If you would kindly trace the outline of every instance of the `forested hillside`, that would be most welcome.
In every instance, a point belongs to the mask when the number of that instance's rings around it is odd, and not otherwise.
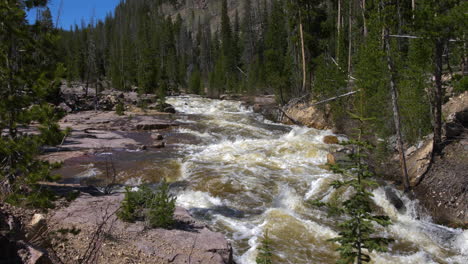
[[[161,95],[182,90],[215,97],[225,93],[258,94],[275,94],[278,102],[283,105],[293,98],[306,95],[311,99],[320,100],[353,91],[360,91],[366,117],[377,117],[374,130],[381,136],[394,135],[393,117],[392,88],[395,92],[395,101],[400,108],[403,136],[412,143],[430,132],[435,124],[436,138],[440,134],[441,108],[446,92],[457,93],[467,89],[467,58],[466,54],[467,2],[458,0],[387,1],[383,0],[315,0],[269,1],[265,0],[219,1],[202,0],[182,1],[127,0],[120,3],[115,12],[103,21],[93,21],[88,24],[83,23],[68,31],[62,31],[61,57],[67,69],[68,81],[81,81],[92,87],[101,85],[108,80],[115,89],[128,90],[136,86],[141,93],[156,93]],[[343,106],[332,102],[332,111],[338,117]]]

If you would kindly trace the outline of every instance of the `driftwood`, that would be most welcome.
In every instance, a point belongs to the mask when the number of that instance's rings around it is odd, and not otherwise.
[[[338,67],[339,70],[343,71],[342,69],[336,61],[336,60],[331,57],[330,58],[334,64]],[[351,75],[349,74],[348,73],[348,78],[354,80],[359,80],[357,79]]]
[[[282,113],[285,116],[290,120],[296,125],[302,125],[302,123],[297,120],[296,120],[288,115],[284,109],[282,107],[278,107],[278,108]]]
[[[238,66],[235,67],[245,76],[248,77],[248,75]]]
[[[423,39],[423,37],[416,36],[410,35],[387,35],[390,37],[400,38],[417,39]],[[461,42],[465,40],[462,39],[448,39],[449,42]]]
[[[284,116],[285,116],[295,124],[298,125],[303,124],[299,121],[293,118],[287,114],[285,108],[287,109],[289,106],[299,102],[303,100],[308,96],[311,94],[307,94],[299,98],[295,98],[290,101],[285,107],[278,107],[278,108]],[[348,93],[337,96],[311,104],[306,104],[306,106],[299,108],[299,110],[303,110],[309,107],[317,105],[331,101],[344,97],[352,95],[357,93],[361,91],[359,90],[355,91],[349,92]],[[282,117],[279,119],[282,120]]]
[[[326,102],[333,101],[340,98],[352,95],[358,93],[356,92],[360,92],[360,90],[356,90],[356,91],[349,92],[345,94],[344,94],[334,97],[324,100],[314,103],[304,108],[306,108],[312,106],[318,105]]]

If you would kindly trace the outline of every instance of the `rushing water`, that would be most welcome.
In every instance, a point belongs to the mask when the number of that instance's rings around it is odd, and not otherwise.
[[[179,112],[186,113],[178,120],[188,125],[179,129],[179,133],[188,134],[199,139],[197,144],[186,144],[179,146],[182,153],[180,180],[188,181],[188,187],[178,193],[178,203],[187,208],[194,214],[204,219],[226,234],[233,244],[237,262],[243,264],[255,263],[256,252],[263,234],[267,229],[272,240],[276,257],[275,263],[332,263],[336,261],[335,245],[326,240],[337,236],[336,223],[323,211],[309,205],[307,201],[317,199],[328,200],[340,197],[333,188],[329,187],[330,182],[341,177],[328,172],[321,165],[326,164],[326,155],[334,146],[323,144],[323,137],[332,132],[277,124],[265,121],[237,102],[213,100],[196,97],[175,97],[168,100]],[[394,224],[381,232],[385,235],[395,239],[388,253],[371,254],[375,263],[468,263],[468,231],[447,228],[433,224],[428,217],[418,214],[417,203],[402,196],[408,210],[400,214],[387,199],[383,188],[374,190],[374,201],[381,211],[390,216]]]
[[[275,258],[274,263],[308,264],[313,263],[335,263],[337,258],[336,245],[326,240],[337,236],[336,220],[327,216],[326,212],[310,205],[308,201],[314,200],[331,201],[347,195],[347,191],[339,193],[328,185],[333,181],[342,177],[324,169],[327,153],[338,146],[323,144],[323,138],[332,132],[271,123],[242,106],[240,102],[215,100],[190,96],[190,97],[169,97],[168,102],[176,107],[179,113],[177,117],[182,126],[166,135],[169,145],[165,152],[151,153],[132,153],[134,158],[123,158],[127,163],[138,162],[139,170],[122,168],[121,176],[129,184],[137,184],[143,181],[155,181],[165,177],[176,183],[177,203],[190,210],[193,215],[209,223],[228,237],[233,244],[236,262],[240,264],[255,263],[257,248],[266,229],[273,242]],[[407,210],[402,213],[397,211],[387,199],[382,187],[374,191],[374,201],[380,211],[392,219],[393,225],[384,230],[380,230],[381,234],[395,239],[387,253],[370,254],[374,263],[455,263],[468,263],[468,230],[453,229],[433,224],[429,218],[419,212],[417,203],[400,194]],[[96,168],[89,166],[87,173],[96,174]]]

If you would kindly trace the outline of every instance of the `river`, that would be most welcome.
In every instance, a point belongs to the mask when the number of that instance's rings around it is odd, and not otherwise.
[[[168,98],[167,102],[174,106],[178,112],[175,119],[183,125],[166,134],[168,145],[165,151],[149,154],[141,153],[131,153],[135,158],[125,158],[127,163],[138,162],[139,171],[133,168],[122,171],[121,177],[129,184],[156,181],[164,177],[173,182],[178,204],[190,210],[192,214],[226,235],[233,244],[236,263],[241,264],[253,264],[264,232],[268,231],[274,250],[274,263],[308,264],[313,263],[335,263],[338,257],[335,244],[326,241],[338,235],[337,219],[328,217],[326,212],[309,204],[311,200],[333,201],[349,193],[335,190],[328,185],[333,181],[342,177],[324,169],[327,153],[340,146],[323,144],[323,138],[327,135],[332,135],[331,131],[321,131],[313,129],[272,123],[254,113],[239,102],[215,100],[192,96]],[[375,204],[380,212],[389,216],[394,224],[385,229],[379,229],[380,235],[395,239],[387,253],[371,253],[373,263],[405,264],[450,263],[468,263],[468,230],[454,229],[434,224],[429,217],[421,213],[417,201],[412,201],[400,193],[406,209],[399,213],[387,199],[383,187],[373,190]],[[87,173],[96,174],[96,168],[90,167]]]

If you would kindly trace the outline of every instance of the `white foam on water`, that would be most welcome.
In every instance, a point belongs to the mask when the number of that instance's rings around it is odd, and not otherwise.
[[[181,133],[193,135],[200,138],[207,139],[211,139],[215,138],[211,134],[207,132],[201,133],[201,132],[186,128],[180,128],[176,131],[179,133]]]
[[[97,168],[93,166],[95,165],[93,164],[88,164],[90,165],[86,166],[87,168],[86,170],[74,176],[74,178],[81,179],[83,179],[95,177],[103,173]]]
[[[143,180],[141,176],[139,177],[137,177],[131,178],[126,181],[124,185],[129,186],[140,186],[143,182]]]
[[[258,247],[264,232],[268,229],[273,239],[279,239],[275,231],[288,233],[293,227],[304,232],[304,237],[290,238],[294,245],[302,245],[309,248],[313,255],[315,250],[328,250],[326,240],[338,236],[338,231],[328,225],[325,211],[307,206],[305,201],[313,199],[321,199],[328,202],[338,192],[329,186],[332,181],[341,177],[317,167],[326,163],[330,149],[336,149],[338,145],[327,145],[323,143],[324,136],[333,135],[331,131],[321,131],[309,128],[276,124],[252,113],[251,109],[244,107],[240,102],[214,100],[191,96],[181,98],[170,97],[167,102],[173,105],[177,111],[187,114],[183,122],[192,123],[189,115],[197,115],[196,121],[201,127],[198,131],[196,125],[178,129],[182,133],[187,133],[203,139],[203,143],[194,145],[181,145],[182,151],[186,156],[182,159],[181,179],[197,185],[197,189],[203,189],[204,182],[235,187],[232,194],[211,194],[208,185],[205,191],[185,190],[178,194],[177,204],[189,208],[211,208],[219,206],[230,206],[234,209],[242,211],[250,211],[252,203],[261,212],[242,218],[234,218],[213,213],[211,223],[227,234],[234,246],[242,244],[245,250],[235,253],[235,261],[240,264],[254,264]],[[437,263],[442,259],[449,264],[468,263],[468,231],[443,227],[433,224],[428,216],[418,214],[418,204],[405,196],[401,197],[407,209],[404,213],[398,212],[386,197],[383,188],[379,188],[374,191],[374,202],[393,220],[393,225],[387,228],[385,234],[399,241],[409,242],[416,249],[406,252],[372,253],[373,263],[385,264],[390,263],[408,264]],[[299,250],[292,248],[286,251],[275,251],[286,263],[296,255]],[[301,256],[299,263],[306,263],[307,256]],[[348,196],[353,193],[349,188],[343,195]],[[343,137],[337,136],[340,141],[347,140]],[[332,259],[336,253],[330,252]],[[313,240],[315,244],[306,244]]]
[[[189,209],[194,208],[211,208],[217,206],[222,206],[223,204],[220,198],[210,196],[209,194],[205,192],[188,190],[189,191],[184,191],[178,194],[176,202],[179,206]]]
[[[290,212],[301,211],[303,211],[303,201],[302,197],[297,194],[295,190],[286,185],[282,185],[279,189],[280,189],[280,193],[279,194],[275,199],[273,203],[273,207],[278,208],[280,208],[286,210]]]
[[[425,252],[429,253],[434,256],[440,257],[444,256],[443,250],[456,250],[461,255],[450,258],[447,258],[447,263],[458,263],[457,259],[462,259],[468,263],[468,231],[459,229],[450,228],[432,223],[429,217],[419,216],[417,210],[417,201],[413,201],[409,199],[400,192],[400,196],[406,208],[405,213],[400,213],[385,196],[385,191],[381,187],[373,191],[374,196],[373,199],[376,204],[381,207],[392,220],[393,224],[387,228],[393,237],[411,242]],[[423,262],[415,262],[418,263],[425,263]]]
[[[372,263],[379,264],[393,264],[397,263],[412,264],[438,264],[438,263],[431,259],[431,257],[426,253],[422,251],[418,251],[418,252],[412,254],[404,255],[395,255],[384,253],[375,254],[375,253],[370,255],[373,261]]]

